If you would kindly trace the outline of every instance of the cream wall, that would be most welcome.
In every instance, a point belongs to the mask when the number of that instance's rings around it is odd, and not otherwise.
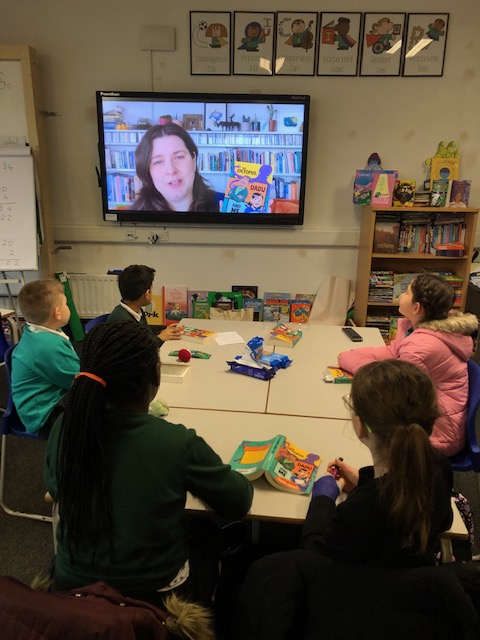
[[[424,179],[423,161],[434,152],[440,139],[458,141],[462,152],[461,177],[473,179],[471,204],[480,204],[479,156],[480,40],[480,5],[466,0],[431,2],[371,0],[363,5],[353,0],[343,0],[342,11],[451,12],[444,75],[440,78],[189,76],[189,10],[254,10],[253,6],[216,1],[167,3],[156,0],[137,0],[131,3],[108,0],[3,0],[0,33],[1,43],[29,44],[37,50],[44,97],[43,109],[62,115],[46,118],[49,164],[52,183],[55,242],[72,246],[71,250],[58,252],[57,267],[72,272],[104,273],[107,268],[120,268],[132,262],[145,262],[158,269],[158,283],[186,283],[192,288],[230,288],[230,284],[258,284],[260,292],[268,290],[314,291],[324,276],[334,273],[354,280],[360,211],[351,203],[354,169],[362,168],[371,152],[379,152],[384,168],[397,168],[403,178]],[[148,90],[171,91],[307,93],[312,97],[305,223],[303,228],[274,230],[203,228],[182,229],[168,226],[170,242],[150,247],[146,242],[149,228],[139,229],[139,245],[125,243],[126,228],[102,221],[101,200],[95,172],[98,163],[95,90]],[[144,52],[138,45],[141,25],[174,25],[176,32],[176,52]],[[334,1],[324,6],[308,0],[295,7],[302,11],[337,11]],[[293,5],[264,0],[259,11],[291,10]]]

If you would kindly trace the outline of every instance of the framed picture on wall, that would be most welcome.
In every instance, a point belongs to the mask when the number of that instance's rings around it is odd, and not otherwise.
[[[275,27],[275,16],[273,12],[268,13],[234,12],[233,66],[233,73],[239,75],[273,75],[273,58]]]
[[[406,15],[405,13],[386,13],[365,13],[363,23],[363,39],[360,72],[360,76],[399,76],[401,64]]]
[[[317,76],[357,76],[359,53],[361,45],[361,21],[362,13],[348,13],[342,12],[330,13],[322,12],[320,16],[318,53]]]
[[[231,12],[200,12],[190,11],[190,42],[191,64],[191,75],[230,75],[231,71]]]
[[[419,76],[430,77],[443,75],[443,71],[448,30],[449,17],[448,13],[427,14],[423,13],[409,13],[408,19],[405,51],[402,74],[404,76]]]
[[[318,13],[293,12],[295,13],[277,12],[275,47],[275,75],[305,75],[310,76],[314,75],[315,59],[315,51],[318,17]]]

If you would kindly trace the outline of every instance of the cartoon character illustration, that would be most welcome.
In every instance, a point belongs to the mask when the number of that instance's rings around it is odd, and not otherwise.
[[[237,180],[231,182],[231,187],[227,195],[227,197],[237,202],[244,202],[248,196],[249,192],[248,188],[249,182],[249,178],[246,176],[242,176]]]
[[[245,209],[245,213],[258,213],[262,212],[263,202],[263,198],[262,194],[258,193],[253,193],[250,198],[250,202],[247,203],[247,207]]]
[[[212,23],[209,25],[204,19],[192,28],[192,39],[195,45],[199,47],[205,48],[209,47],[214,48],[219,48],[227,45],[228,41],[224,39],[228,36],[228,32],[226,26],[221,23]]]
[[[445,21],[440,18],[436,18],[434,22],[428,25],[429,29],[426,35],[428,37],[435,41],[439,41],[440,37],[446,34],[444,29],[445,25]]]
[[[245,28],[245,37],[241,39],[242,45],[237,49],[241,50],[245,50],[249,52],[259,52],[258,45],[266,42],[266,38],[270,35],[271,31],[269,28],[264,29],[259,22],[249,22]]]
[[[373,53],[378,54],[382,53],[383,51],[387,51],[392,47],[392,43],[395,39],[396,35],[400,33],[401,25],[395,25],[389,17],[382,17],[377,23],[373,23],[369,34],[366,34],[366,39],[367,47],[372,47]]]
[[[211,42],[209,46],[212,48],[220,48],[227,45],[228,41],[224,39],[228,36],[228,32],[226,26],[221,23],[211,23],[208,27],[205,32],[206,37],[211,38]]]
[[[292,21],[291,26],[291,34],[285,44],[294,47],[300,47],[307,50],[313,47],[313,36],[312,31],[313,20],[309,22],[308,28],[307,26],[306,28],[305,21],[299,18]]]
[[[308,470],[304,468],[299,468],[291,475],[290,480],[297,485],[298,485],[301,491],[305,491],[308,486],[308,481],[310,474]]]
[[[336,33],[334,40],[337,45],[337,50],[347,50],[355,45],[356,41],[352,37],[348,35],[350,28],[350,18],[340,17],[339,16],[337,24],[334,26],[334,30]]]

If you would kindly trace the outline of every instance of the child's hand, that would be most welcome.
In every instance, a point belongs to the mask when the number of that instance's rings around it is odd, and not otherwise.
[[[339,485],[335,479],[332,475],[326,474],[315,481],[312,491],[312,498],[323,496],[327,497],[335,501],[340,494],[340,489]]]
[[[172,324],[167,327],[160,332],[158,336],[162,341],[173,340],[178,340],[181,338],[183,331],[182,327],[180,327],[176,324]]]
[[[340,458],[336,458],[335,460],[328,463],[327,467],[327,471],[333,475],[336,475],[339,484],[344,492],[349,493],[358,485],[359,475],[358,469],[346,463]]]

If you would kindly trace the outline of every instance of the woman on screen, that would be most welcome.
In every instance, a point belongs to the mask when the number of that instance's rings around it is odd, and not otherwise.
[[[188,132],[174,122],[161,125],[155,125],[146,131],[135,152],[136,171],[142,185],[137,197],[130,209],[143,211],[216,212],[220,211],[220,200],[224,196],[210,188],[197,169],[198,148]]]

